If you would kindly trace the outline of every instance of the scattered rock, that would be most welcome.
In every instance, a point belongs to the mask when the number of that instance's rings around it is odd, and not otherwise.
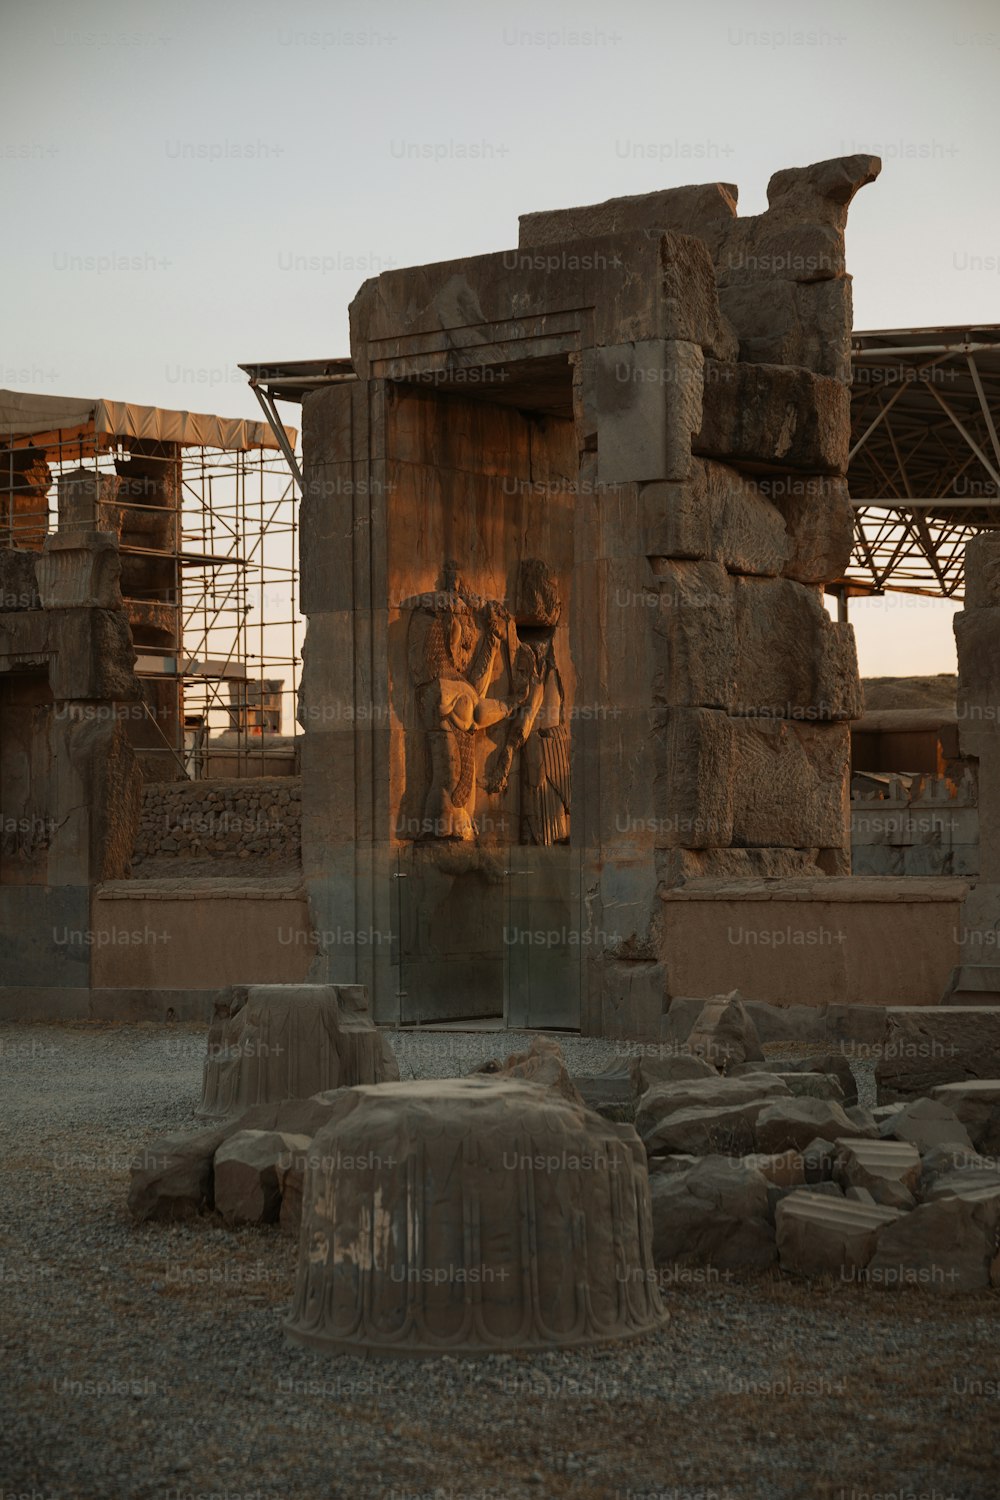
[[[776,1213],[776,1238],[781,1268],[807,1277],[836,1276],[851,1280],[869,1264],[876,1250],[879,1234],[899,1217],[897,1210],[839,1198],[823,1197],[806,1189],[787,1195],[778,1205]]]
[[[753,1133],[749,1126],[765,1103],[773,1097],[788,1098],[786,1086],[772,1075],[758,1074],[729,1079],[716,1075],[653,1085],[642,1097],[637,1113],[636,1128],[649,1151],[737,1155],[753,1149]]]
[[[834,1171],[835,1177],[844,1187],[853,1186],[866,1188],[877,1203],[889,1207],[904,1209],[913,1207],[921,1175],[921,1159],[916,1147],[907,1142],[859,1139],[837,1141],[838,1153]]]
[[[663,1056],[638,1056],[632,1059],[630,1070],[631,1085],[634,1097],[638,1099],[654,1084],[682,1081],[689,1079],[718,1076],[716,1070],[705,1060],[688,1052],[672,1051]]]
[[[280,1215],[281,1193],[278,1175],[278,1163],[309,1147],[310,1137],[263,1130],[241,1130],[234,1133],[219,1146],[214,1159],[214,1186],[215,1206],[229,1225],[276,1223]]]
[[[883,1138],[912,1143],[921,1154],[937,1146],[945,1145],[973,1151],[973,1143],[954,1111],[945,1104],[932,1099],[918,1099],[904,1106],[900,1111],[881,1123],[880,1132]]]
[[[793,1150],[803,1151],[818,1137],[832,1142],[840,1137],[857,1135],[857,1129],[839,1104],[834,1101],[807,1098],[778,1100],[769,1104],[758,1114],[756,1122],[756,1137],[758,1150],[768,1155]]]
[[[729,995],[716,997],[706,1002],[696,1020],[687,1039],[687,1045],[693,1055],[702,1057],[715,1068],[726,1070],[735,1064],[764,1060],[764,1055],[756,1029],[737,991],[733,991]]]
[[[845,1113],[855,1126],[860,1135],[874,1139],[879,1137],[879,1127],[872,1111],[860,1105],[845,1106]]]
[[[972,1292],[1000,1284],[1000,1260],[996,1253],[997,1230],[1000,1225],[1000,1189],[982,1189],[976,1195],[943,1197],[933,1202],[924,1203],[883,1230],[868,1269],[868,1279],[885,1286],[920,1285],[948,1293]]]
[[[740,1163],[709,1157],[681,1173],[653,1175],[651,1182],[654,1258],[659,1265],[711,1264],[721,1269],[764,1269],[776,1260],[775,1238],[768,1220],[767,1182],[762,1174]]]
[[[963,1082],[940,1085],[932,1089],[931,1098],[951,1108],[968,1133],[975,1147],[984,1153],[1000,1154],[1000,1079],[976,1079]]]
[[[193,1217],[213,1207],[213,1159],[226,1134],[224,1127],[194,1133],[172,1134],[155,1139],[134,1158],[131,1164],[131,1178],[127,1201],[129,1210],[136,1220],[169,1220]]]
[[[551,1088],[570,1103],[583,1106],[584,1102],[569,1073],[559,1043],[545,1036],[534,1037],[527,1052],[510,1055],[504,1062],[489,1060],[473,1071],[540,1084]]]

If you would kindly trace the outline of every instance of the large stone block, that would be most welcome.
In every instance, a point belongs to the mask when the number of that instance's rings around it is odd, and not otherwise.
[[[993,1155],[1000,1155],[1000,1078],[980,1078],[938,1085],[932,1089],[932,1098],[953,1112],[977,1150]]]
[[[712,561],[733,573],[774,576],[786,568],[791,549],[782,512],[760,493],[753,481],[730,467],[709,461],[693,459],[688,480],[682,483],[653,483],[642,488],[644,550],[647,555],[668,558]]]
[[[218,1127],[192,1134],[176,1133],[154,1139],[132,1160],[128,1204],[130,1214],[140,1222],[152,1219],[168,1221],[194,1217],[213,1207],[213,1160],[226,1135],[224,1128]]]
[[[832,622],[816,589],[785,579],[734,579],[735,627],[732,636],[736,677],[729,711],[738,716],[758,714],[816,722],[860,718],[863,708],[853,627]]]
[[[886,1028],[875,1071],[880,1100],[885,1102],[928,1094],[940,1084],[966,1082],[975,1079],[993,1080],[1000,1076],[1000,1007],[924,1007],[889,1007],[886,1012]]]
[[[135,702],[139,697],[139,686],[134,673],[135,654],[125,613],[119,610],[80,607],[54,610],[49,615],[49,638],[55,653],[50,669],[50,686],[55,700],[102,700],[108,703]]]
[[[948,1294],[976,1292],[1000,1285],[1000,1257],[997,1253],[997,1231],[1000,1224],[1000,1188],[985,1187],[964,1195],[953,1195],[920,1205],[880,1232],[877,1247],[868,1267],[868,1280],[893,1288],[906,1285],[917,1285]]]
[[[838,476],[779,474],[760,477],[757,482],[760,493],[779,511],[785,523],[789,554],[782,570],[785,576],[805,584],[822,584],[840,579],[846,571],[852,553],[854,533],[854,513],[846,480]]]
[[[104,532],[120,539],[123,525],[123,508],[118,499],[123,482],[121,477],[81,468],[60,477],[58,483],[58,512],[60,529],[68,533]]]
[[[848,388],[838,380],[779,365],[705,362],[703,378],[702,422],[691,443],[694,453],[741,467],[806,471],[810,473],[842,474],[846,472],[850,431],[850,397]]]
[[[848,724],[818,724],[772,719],[733,719],[733,842],[738,845],[828,849],[847,846],[849,840],[849,809],[847,798],[850,739]]]
[[[647,194],[618,197],[596,204],[524,214],[519,217],[519,248],[526,249],[561,242],[645,231],[663,233],[672,231],[701,238],[708,244],[731,224],[737,213],[736,201],[737,189],[732,184],[712,183],[667,189]]]
[[[767,1180],[748,1163],[712,1157],[699,1162],[687,1170],[670,1174],[656,1173],[651,1178],[651,1188],[654,1256],[658,1265],[685,1265],[709,1263],[720,1270],[766,1269],[777,1257],[773,1231],[768,1220]]]
[[[121,561],[115,537],[106,532],[80,532],[54,533],[47,538],[35,567],[41,604],[45,609],[85,607],[120,611],[123,607],[120,585]]]
[[[214,1203],[216,1209],[230,1225],[277,1223],[279,1219],[282,1195],[279,1168],[293,1161],[296,1155],[308,1150],[310,1137],[274,1131],[243,1129],[228,1135],[217,1150],[213,1159]]]
[[[807,283],[790,280],[767,279],[725,287],[719,294],[721,309],[739,334],[739,360],[753,364],[797,366],[849,384],[851,375],[851,352],[850,343],[853,315],[850,277],[844,276]]]
[[[830,1197],[822,1197],[807,1190],[798,1190],[782,1199],[776,1210],[777,1248],[782,1269],[813,1278],[825,1276],[854,1277],[868,1265],[875,1253],[881,1232],[899,1218],[898,1210]]]
[[[757,1117],[756,1128],[757,1149],[764,1154],[778,1154],[789,1151],[803,1151],[816,1139],[835,1141],[841,1136],[848,1137],[857,1134],[857,1129],[839,1104],[835,1100],[793,1097],[774,1101]]]
[[[992,530],[982,532],[970,539],[965,548],[965,610],[970,611],[1000,607],[1000,532]]]
[[[36,565],[39,555],[33,551],[3,546],[0,550],[0,612],[39,610],[41,606],[36,576]]]
[[[735,615],[733,581],[716,562],[660,562],[656,577],[658,600],[654,618],[657,669],[654,684],[654,699],[671,707],[703,707],[728,709],[736,692],[734,650]]]
[[[1000,605],[965,610],[955,615],[953,624],[958,654],[957,714],[962,748],[967,753],[977,753],[982,747],[973,744],[973,736],[994,735],[1000,727]]]
[[[726,713],[701,708],[669,710],[661,735],[662,750],[655,781],[658,847],[727,847],[733,842],[734,788],[732,776],[734,752],[734,722]]]
[[[660,240],[663,335],[667,340],[696,343],[711,357],[722,360],[736,360],[739,350],[739,340],[729,321],[721,314],[713,264],[707,248],[700,239],[668,232]]]
[[[595,364],[596,399],[598,419],[598,480],[600,484],[686,479],[691,466],[692,436],[702,424],[702,371],[705,359],[697,343],[650,340],[597,349]]]

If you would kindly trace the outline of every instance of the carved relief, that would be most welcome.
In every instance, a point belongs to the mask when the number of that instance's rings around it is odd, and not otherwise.
[[[428,748],[431,780],[424,807],[424,825],[437,839],[469,841],[478,837],[474,817],[476,782],[477,735],[507,720],[508,729],[485,789],[489,795],[502,795],[508,788],[516,757],[520,754],[521,842],[545,845],[567,842],[570,830],[570,750],[564,691],[556,660],[555,640],[562,604],[555,579],[542,562],[534,560],[523,563],[519,574],[516,619],[502,602],[475,595],[464,586],[454,562],[446,562],[439,590],[406,601],[412,611],[408,640],[409,667],[416,689],[417,711]],[[489,689],[505,670],[509,686],[507,697],[488,697]]]

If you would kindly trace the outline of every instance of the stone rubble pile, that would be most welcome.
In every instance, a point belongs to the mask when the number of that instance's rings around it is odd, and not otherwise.
[[[528,1051],[475,1071],[527,1082],[571,1105],[619,1119],[628,1096],[648,1162],[654,1260],[659,1269],[710,1266],[721,1272],[780,1270],[812,1279],[824,1277],[888,1288],[915,1284],[942,1293],[977,1292],[1000,1284],[1000,1079],[966,1079],[936,1084],[931,1095],[864,1108],[857,1104],[853,1076],[843,1078],[843,1056],[828,1054],[797,1063],[764,1058],[745,1007],[736,993],[707,1003],[691,1027],[691,1049],[638,1057],[597,1077],[571,1079],[557,1042],[538,1036]],[[133,1162],[129,1207],[135,1219],[176,1219],[214,1212],[227,1225],[278,1224],[284,1234],[299,1235],[308,1149],[345,1095],[343,1086],[305,1098],[258,1104],[233,1119],[190,1136],[166,1136],[150,1144]],[[707,1060],[714,1055],[729,1067],[721,1072]]]

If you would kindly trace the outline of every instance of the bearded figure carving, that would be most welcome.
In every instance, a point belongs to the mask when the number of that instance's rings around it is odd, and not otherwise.
[[[431,783],[424,807],[424,826],[434,838],[472,840],[478,834],[473,818],[476,781],[476,735],[509,717],[515,702],[487,697],[488,688],[498,674],[502,650],[506,649],[509,661],[516,654],[517,640],[513,617],[499,601],[483,599],[465,589],[454,561],[446,564],[439,589],[406,602],[413,611],[409,629],[409,666],[416,688],[417,707],[429,748]]]

